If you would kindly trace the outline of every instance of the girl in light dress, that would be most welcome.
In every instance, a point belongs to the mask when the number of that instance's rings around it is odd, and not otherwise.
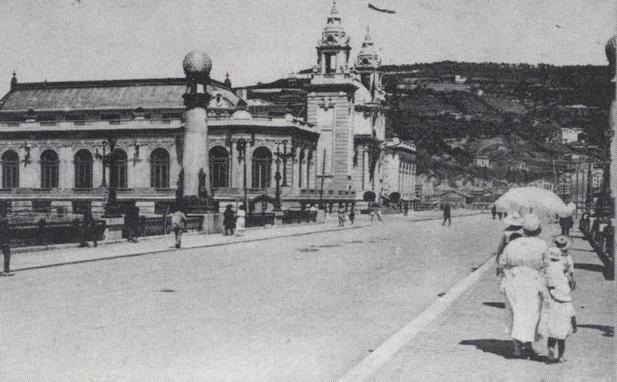
[[[246,218],[246,214],[245,207],[246,206],[242,205],[241,206],[240,205],[236,214],[236,235],[244,235],[245,230]]]

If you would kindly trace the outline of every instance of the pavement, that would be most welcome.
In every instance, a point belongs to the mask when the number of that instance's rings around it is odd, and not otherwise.
[[[11,271],[16,272],[65,265],[116,259],[121,258],[147,255],[175,250],[173,234],[168,235],[147,237],[142,238],[136,243],[129,243],[123,240],[100,241],[98,247],[82,248],[74,243],[40,247],[34,247],[14,248],[11,260]],[[326,214],[326,223],[297,224],[259,227],[253,227],[246,230],[246,234],[241,236],[225,236],[221,234],[203,234],[192,232],[183,235],[183,249],[218,246],[274,239],[284,237],[315,234],[334,230],[362,228],[372,223],[367,215],[356,215],[355,226],[347,222],[345,227],[338,227],[337,213]],[[383,219],[409,222],[441,219],[441,211],[412,211],[408,216],[398,215],[386,215]],[[478,210],[453,210],[453,217],[480,214]],[[379,223],[375,217],[374,224]]]
[[[407,344],[367,380],[374,381],[518,381],[615,381],[615,346],[614,342],[615,282],[604,279],[602,271],[603,265],[589,243],[583,240],[580,232],[575,232],[571,252],[575,262],[577,288],[573,293],[579,330],[567,339],[565,357],[567,361],[560,364],[545,364],[547,353],[545,341],[536,342],[533,347],[542,357],[539,361],[515,360],[507,358],[511,351],[511,343],[503,328],[505,314],[504,297],[499,290],[494,265],[487,270],[475,285],[459,298],[451,307],[420,334]]]

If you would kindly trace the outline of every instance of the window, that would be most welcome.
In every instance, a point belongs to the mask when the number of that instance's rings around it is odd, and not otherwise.
[[[269,149],[263,147],[259,147],[254,151],[252,159],[252,188],[266,188],[270,187],[271,183],[271,175],[272,155]]]
[[[33,212],[42,213],[50,213],[51,211],[51,200],[33,200],[32,203],[32,208]]]
[[[110,170],[110,186],[119,189],[126,189],[128,184],[127,169],[127,154],[122,150],[118,149],[113,152],[111,169]]]
[[[41,188],[47,189],[56,188],[58,187],[59,179],[59,160],[58,156],[56,152],[52,150],[45,150],[41,155]]]
[[[151,175],[151,187],[160,189],[165,188],[169,188],[170,160],[169,154],[167,150],[160,148],[156,148],[152,153],[150,157]]]
[[[2,166],[2,188],[7,189],[11,189],[19,187],[19,159],[18,154],[13,151],[9,150],[4,153],[1,158]]]
[[[209,155],[210,175],[211,188],[222,188],[229,187],[229,155],[227,150],[219,145],[210,150]]]
[[[91,201],[87,200],[81,200],[77,201],[72,201],[72,213],[75,214],[82,214],[86,212],[87,211],[91,211]]]
[[[87,150],[84,149],[77,152],[74,157],[75,177],[74,185],[75,189],[92,189],[93,182],[92,178],[93,168],[93,159],[91,153]]]

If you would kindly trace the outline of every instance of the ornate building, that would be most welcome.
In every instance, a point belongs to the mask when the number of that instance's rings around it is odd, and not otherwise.
[[[34,210],[40,211],[77,212],[90,205],[95,213],[101,213],[113,187],[119,205],[136,203],[142,214],[161,213],[175,201],[178,182],[189,194],[204,193],[222,203],[247,201],[251,209],[272,208],[272,201],[279,195],[284,208],[299,208],[318,201],[352,204],[362,201],[367,193],[386,198],[397,192],[402,199],[413,200],[415,175],[415,149],[413,145],[385,138],[385,98],[379,71],[380,60],[368,31],[354,67],[349,64],[351,48],[334,3],[317,48],[317,64],[312,73],[280,92],[285,101],[279,104],[269,89],[232,89],[229,75],[223,83],[209,79],[211,63],[207,55],[193,52],[186,56],[184,64],[185,78],[61,82],[19,83],[14,72],[10,90],[0,101],[0,204],[15,213]]]

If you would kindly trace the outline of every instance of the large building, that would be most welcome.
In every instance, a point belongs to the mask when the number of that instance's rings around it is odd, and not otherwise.
[[[89,205],[98,214],[108,200],[110,185],[115,190],[118,203],[137,204],[143,214],[161,213],[175,201],[178,184],[189,178],[183,169],[197,168],[200,193],[211,196],[222,205],[247,199],[251,209],[273,208],[272,201],[278,194],[284,208],[300,208],[319,201],[351,205],[372,197],[389,198],[395,195],[404,200],[414,200],[415,178],[415,148],[413,144],[385,139],[385,99],[379,70],[380,60],[368,31],[354,66],[350,62],[351,46],[334,3],[317,48],[317,62],[312,73],[280,80],[294,85],[276,89],[268,86],[234,89],[229,78],[222,82],[210,80],[205,85],[206,96],[204,134],[208,138],[196,144],[189,132],[196,128],[187,121],[190,108],[186,100],[191,87],[188,74],[186,78],[64,82],[19,83],[14,72],[9,92],[0,100],[0,202],[14,213],[33,210],[76,212]]]

